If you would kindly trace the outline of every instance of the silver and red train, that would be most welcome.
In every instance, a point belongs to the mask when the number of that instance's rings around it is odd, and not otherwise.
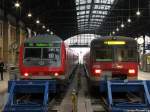
[[[78,62],[78,55],[73,52],[62,40],[62,39],[57,36],[53,35],[43,35],[39,36],[26,39],[20,48],[19,61],[20,75],[20,79],[56,79],[63,83],[67,81],[69,78],[71,73],[76,66]]]
[[[99,37],[101,38],[94,39],[91,43],[90,50],[84,57],[84,61],[85,69],[88,75],[88,77],[92,85],[98,85],[99,81],[102,80],[120,79],[122,80],[127,79],[132,80],[137,79],[138,75],[138,62],[137,45],[136,41],[132,38],[126,37]]]

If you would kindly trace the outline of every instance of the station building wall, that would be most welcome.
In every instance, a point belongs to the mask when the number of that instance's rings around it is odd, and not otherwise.
[[[25,30],[24,26],[19,24],[19,28],[17,30],[16,25],[16,20],[13,16],[9,14],[5,17],[1,17],[3,16],[2,11],[1,9],[0,14],[0,57],[5,63],[10,64],[17,65],[18,63],[18,57],[19,47],[20,45],[24,40],[26,36]]]

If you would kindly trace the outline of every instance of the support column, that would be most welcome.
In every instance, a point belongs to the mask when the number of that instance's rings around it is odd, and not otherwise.
[[[143,46],[143,54],[145,54],[145,35],[143,35],[143,41],[144,39]]]
[[[149,16],[148,17],[150,18],[150,1],[148,1],[148,7],[149,11],[148,9],[148,14]],[[149,22],[150,24],[150,21]]]
[[[8,57],[9,53],[8,48],[9,50],[8,45],[9,43],[8,42],[9,38],[8,35],[9,37],[8,33],[9,23],[8,25],[7,11],[7,7],[9,6],[6,5],[8,1],[3,0],[2,2],[3,6],[4,13],[3,24],[3,60],[5,63],[9,63],[9,59],[8,61],[9,58]]]
[[[3,33],[4,31],[3,35],[4,33],[3,38],[3,58],[4,62],[8,63],[8,54],[9,56],[8,47],[8,26],[9,26],[7,21],[4,21],[3,28]]]

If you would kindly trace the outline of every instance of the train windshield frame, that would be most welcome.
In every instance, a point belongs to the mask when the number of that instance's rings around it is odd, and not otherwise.
[[[46,66],[44,65],[53,66],[59,66],[61,63],[61,51],[60,47],[25,47],[24,49],[24,53],[23,62],[25,65],[32,66]]]
[[[137,62],[138,58],[137,57],[137,44],[133,42],[126,42],[126,44],[120,45],[109,45],[96,43],[93,43],[93,46],[91,48],[93,52],[92,53],[93,56],[94,54],[93,58],[95,62],[109,62],[113,61],[122,62],[129,62],[127,61],[133,62]],[[101,42],[103,43],[105,41]]]

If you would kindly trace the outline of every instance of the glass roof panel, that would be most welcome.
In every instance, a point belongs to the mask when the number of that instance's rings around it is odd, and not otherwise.
[[[105,3],[105,4],[111,0],[101,0],[101,3]]]
[[[86,5],[86,9],[90,9],[90,5]]]
[[[99,5],[94,5],[94,9],[99,9]]]
[[[79,6],[80,11],[81,10],[85,10],[86,6]]]
[[[94,3],[100,3],[100,0],[94,0]]]
[[[90,11],[86,11],[86,14],[89,14]]]
[[[112,3],[113,5],[114,0],[94,0],[94,4],[91,4],[92,0],[76,0],[76,4],[77,16],[78,26],[82,26],[82,29],[81,27],[77,27],[83,30],[86,26],[89,30],[92,26],[92,28],[100,27],[100,26],[103,21],[103,20],[108,13],[109,9],[110,10]]]
[[[85,14],[85,11],[80,11],[79,14],[81,15]]]
[[[85,4],[86,2],[86,0],[80,0],[79,3],[81,4]]]
[[[87,3],[91,3],[92,0],[87,0],[87,2]],[[85,1],[86,1],[86,0],[85,0]]]

